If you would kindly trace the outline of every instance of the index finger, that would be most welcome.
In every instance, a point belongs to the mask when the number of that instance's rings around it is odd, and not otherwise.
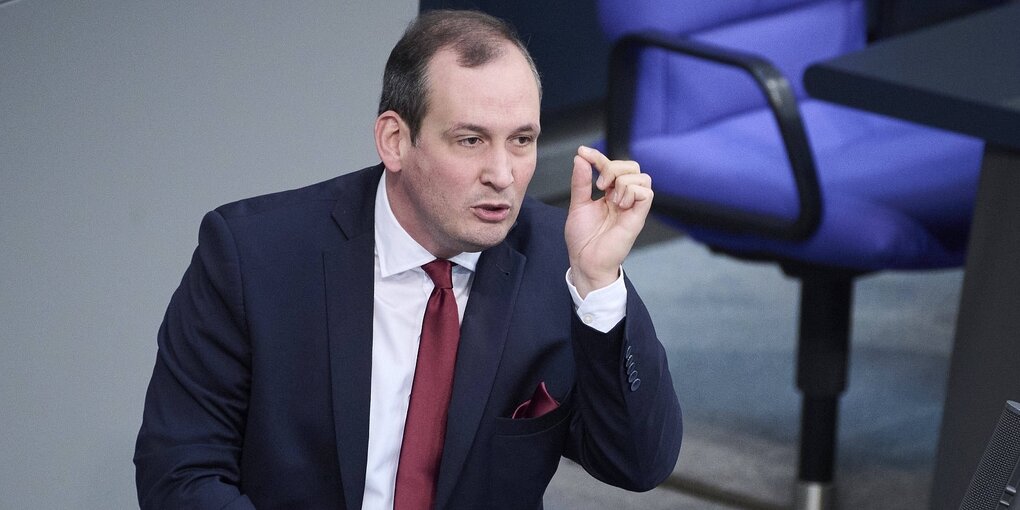
[[[578,149],[577,154],[594,166],[600,173],[610,163],[610,159],[605,155],[596,149],[581,144]]]
[[[622,160],[611,160],[599,151],[582,145],[578,150],[578,155],[583,159],[587,161],[599,172],[599,176],[595,183],[597,188],[604,191],[613,185],[619,175],[630,174],[640,174],[640,168],[636,161]]]
[[[605,190],[608,184],[614,178],[603,178],[605,171],[609,166],[610,161],[609,158],[596,149],[582,145],[578,147],[577,155],[592,165],[599,174],[599,176],[595,182],[596,187],[600,190]]]

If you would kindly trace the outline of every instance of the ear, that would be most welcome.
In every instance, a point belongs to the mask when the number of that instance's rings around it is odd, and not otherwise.
[[[387,110],[378,116],[375,125],[374,135],[378,154],[385,167],[391,171],[399,171],[402,167],[402,161],[405,151],[409,148],[410,140],[408,126],[398,114],[391,110]]]

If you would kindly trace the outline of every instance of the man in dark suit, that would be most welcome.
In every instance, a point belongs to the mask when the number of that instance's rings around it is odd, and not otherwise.
[[[594,149],[581,147],[574,159],[569,214],[523,196],[535,168],[541,84],[527,51],[505,23],[475,12],[433,12],[416,19],[395,47],[387,65],[375,139],[382,164],[301,189],[244,200],[218,208],[204,217],[194,258],[171,302],[158,335],[158,352],[135,453],[139,500],[143,508],[442,508],[446,509],[537,508],[562,455],[577,461],[596,478],[630,490],[650,490],[672,472],[680,448],[681,418],[665,356],[640,298],[622,274],[621,265],[643,225],[653,199],[649,181],[634,162],[611,161]],[[434,336],[453,339],[449,357],[428,349]],[[592,168],[600,172],[596,185],[606,198],[591,199]],[[422,438],[427,422],[442,424]],[[435,302],[444,312],[446,319],[435,319]],[[446,324],[433,334],[430,319]],[[433,274],[440,265],[446,280]]]

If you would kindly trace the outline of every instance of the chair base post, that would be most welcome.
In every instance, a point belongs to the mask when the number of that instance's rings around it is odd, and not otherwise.
[[[801,428],[798,480],[807,483],[828,483],[833,482],[836,452],[838,415],[838,395],[819,398],[814,398],[804,395],[802,405]]]
[[[849,353],[850,319],[854,275],[835,271],[818,271],[802,270],[798,276],[802,284],[798,348],[797,385],[802,394],[802,409],[799,466],[794,508],[798,510],[832,510],[837,507],[834,481],[839,400],[846,386]]]
[[[795,491],[794,506],[794,510],[833,510],[837,508],[836,504],[835,487],[832,483],[810,482],[802,482],[797,483]]]

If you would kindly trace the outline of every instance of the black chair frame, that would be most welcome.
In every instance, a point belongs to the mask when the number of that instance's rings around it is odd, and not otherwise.
[[[606,132],[608,153],[611,158],[631,159],[629,150],[637,72],[637,52],[644,48],[653,47],[743,70],[753,78],[763,94],[777,122],[789,163],[799,202],[799,214],[794,220],[758,214],[689,198],[657,195],[653,203],[653,211],[686,224],[792,242],[808,240],[819,227],[824,206],[813,155],[792,88],[784,75],[766,59],[756,55],[656,32],[643,32],[623,36],[613,47],[610,58]],[[837,438],[838,404],[847,382],[851,312],[854,279],[867,271],[803,263],[767,254],[734,253],[712,247],[716,251],[749,260],[769,260],[779,263],[785,273],[801,281],[801,293],[796,383],[802,395],[801,428],[798,481],[828,485],[833,482]]]
[[[820,223],[823,204],[813,156],[793,91],[786,77],[767,60],[758,56],[711,45],[684,37],[669,36],[658,32],[644,32],[625,35],[613,47],[610,57],[606,132],[607,150],[612,156],[630,160],[630,124],[632,119],[637,73],[637,52],[643,48],[655,47],[743,70],[752,76],[762,91],[776,120],[783,140],[799,202],[799,214],[794,220],[759,214],[696,200],[670,197],[657,197],[653,205],[654,211],[668,216],[682,218],[685,222],[736,233],[757,235],[792,241],[806,240],[812,236]]]

